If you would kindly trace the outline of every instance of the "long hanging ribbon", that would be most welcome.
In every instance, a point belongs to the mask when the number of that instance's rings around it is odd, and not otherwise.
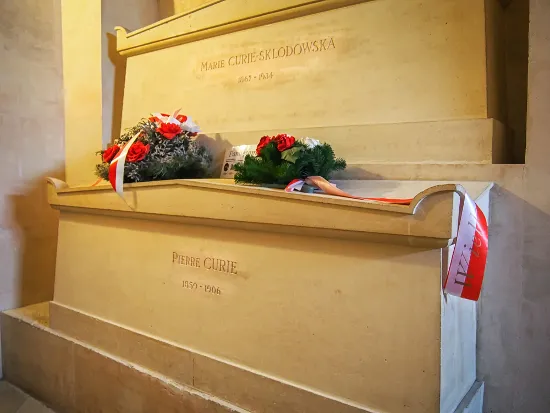
[[[461,194],[461,201],[459,211],[459,223],[455,245],[447,275],[443,285],[443,292],[470,300],[478,301],[481,292],[488,252],[488,226],[486,218],[482,211],[467,194]],[[314,176],[301,180],[294,180],[285,188],[286,192],[298,191],[306,184],[319,188],[326,194],[361,200],[366,200],[394,204],[409,205],[413,199],[378,198],[365,198],[352,195],[337,188],[320,176]]]
[[[134,135],[132,139],[125,145],[119,155],[114,158],[111,162],[109,169],[109,181],[111,185],[118,195],[123,199],[123,187],[124,171],[125,161],[129,150],[132,145],[139,136],[141,131]]]
[[[412,199],[400,199],[378,198],[365,198],[352,195],[337,188],[321,176],[311,176],[303,180],[296,179],[289,183],[285,190],[287,192],[291,192],[295,190],[299,191],[305,183],[306,184],[316,187],[320,189],[327,194],[337,196],[361,200],[365,200],[407,205],[411,203]]]
[[[488,252],[488,226],[486,218],[482,211],[468,195],[464,194],[461,198],[461,205],[459,215],[459,222],[458,233],[447,277],[444,283],[444,291],[452,295],[476,301],[478,300],[481,292]]]

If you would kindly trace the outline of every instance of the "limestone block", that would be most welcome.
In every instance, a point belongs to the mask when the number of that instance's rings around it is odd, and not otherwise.
[[[310,396],[316,404],[319,396],[346,407],[341,411],[450,412],[457,406],[475,379],[475,305],[459,299],[442,300],[441,285],[447,248],[456,233],[458,196],[452,193],[463,190],[457,184],[439,185],[430,182],[350,181],[338,183],[346,190],[363,195],[415,198],[410,206],[387,205],[309,194],[289,194],[280,190],[240,186],[217,180],[182,180],[127,185],[126,190],[131,209],[110,188],[70,188],[58,181],[51,181],[50,202],[61,211],[55,297],[56,304],[155,339],[130,351],[131,339],[114,341],[129,333],[106,333],[113,327],[104,327],[105,333],[114,337],[94,341],[146,365],[176,375],[168,361],[171,357],[189,364],[187,357],[193,357],[193,383],[223,398],[236,389],[223,380],[226,376],[253,388],[263,388],[263,379],[270,384],[256,401],[242,397],[234,402],[253,407],[266,398],[276,401],[284,382],[297,397],[284,399],[295,408]],[[150,345],[161,348],[156,339],[185,350],[161,361],[148,356]],[[465,183],[475,198],[486,193],[486,183]],[[120,254],[119,245],[131,245],[131,254]],[[69,334],[87,335],[83,325]],[[178,380],[189,380],[183,366]],[[316,395],[301,396],[297,388]],[[257,372],[256,376],[241,371]]]
[[[338,149],[339,155],[355,162],[396,162],[497,163],[506,161],[505,127],[499,122],[504,119],[499,103],[501,74],[497,69],[502,54],[494,41],[500,26],[499,7],[485,7],[485,0],[449,1],[402,1],[326,0],[311,2],[297,0],[255,1],[228,0],[209,4],[129,33],[119,27],[117,49],[128,57],[122,121],[123,128],[132,125],[152,111],[170,111],[181,107],[201,125],[216,152],[222,152],[229,146],[258,141],[263,131],[292,131],[315,134]],[[408,28],[407,36],[401,36],[403,26]]]
[[[2,353],[5,364],[5,377],[10,381],[46,403],[60,413],[112,411],[143,412],[178,412],[187,411],[201,413],[246,413],[244,410],[211,396],[188,387],[177,384],[142,367],[97,350],[49,328],[48,302],[33,306],[9,311],[0,315],[2,326]]]
[[[152,110],[171,110],[185,104],[185,112],[194,116],[206,132],[259,130],[286,127],[309,127],[457,119],[487,118],[489,113],[487,102],[484,1],[479,0],[457,1],[413,1],[386,0],[373,2],[348,1],[349,6],[273,23],[268,12],[261,26],[203,39],[128,58],[122,126],[133,124]],[[163,39],[187,35],[186,16],[194,23],[202,15],[200,11],[125,35],[119,34],[119,50],[132,52],[141,45],[150,45]],[[223,6],[239,13],[239,1],[229,1],[207,9],[221,18]],[[213,17],[207,17],[203,26],[191,27],[201,33],[219,26]],[[276,8],[266,0],[252,3],[267,10]],[[160,87],[162,78],[170,85],[177,85],[178,93],[173,93],[172,87]],[[244,14],[249,20],[263,14],[259,11]],[[409,27],[409,36],[401,36],[401,27]],[[193,97],[182,103],[181,96]],[[287,8],[287,14],[300,8]],[[263,80],[264,73],[273,74]],[[325,1],[320,3],[347,3]]]
[[[158,373],[178,383],[190,385],[199,390],[219,397],[224,400],[250,411],[261,411],[267,413],[334,413],[357,413],[365,410],[330,399],[324,396],[242,368],[151,336],[146,335],[92,316],[56,303],[50,302],[51,327],[55,330],[102,350]],[[141,351],[135,351],[133,347],[138,347]]]

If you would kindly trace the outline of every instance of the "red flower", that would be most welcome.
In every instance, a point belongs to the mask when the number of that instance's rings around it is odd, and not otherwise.
[[[176,136],[182,132],[182,128],[178,125],[170,123],[163,123],[155,130],[164,136],[166,138],[171,140],[172,139]]]
[[[295,142],[295,138],[286,134],[280,134],[273,138],[277,145],[277,149],[281,152],[285,150],[289,149],[293,146]]]
[[[129,149],[126,157],[126,161],[133,163],[143,160],[150,149],[150,144],[145,145],[140,141],[136,141]]]
[[[187,116],[183,115],[177,115],[176,118],[179,122],[184,123],[187,121]]]
[[[259,156],[262,149],[270,143],[272,138],[268,136],[263,136],[257,146],[256,150],[256,154]]]
[[[120,147],[117,145],[113,145],[105,150],[104,152],[103,150],[102,156],[103,162],[108,163],[110,162],[116,157],[120,150]]]

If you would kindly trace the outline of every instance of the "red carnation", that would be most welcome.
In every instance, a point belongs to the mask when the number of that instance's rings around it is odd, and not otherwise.
[[[256,151],[257,156],[260,156],[260,153],[262,149],[270,143],[272,138],[269,136],[263,136],[257,146]]]
[[[281,152],[285,150],[289,149],[293,146],[295,142],[295,138],[286,134],[280,134],[273,138],[277,145],[277,149]]]
[[[177,115],[176,118],[179,122],[184,123],[187,121],[187,116],[183,115]]]
[[[161,134],[166,138],[171,140],[172,139],[182,132],[182,128],[178,125],[171,123],[163,123],[155,130]]]
[[[108,163],[110,162],[116,157],[120,150],[120,147],[117,145],[113,145],[105,150],[104,152],[103,150],[102,156],[103,162]]]
[[[150,149],[150,144],[145,145],[140,141],[136,141],[129,149],[126,157],[126,161],[133,163],[143,160]]]

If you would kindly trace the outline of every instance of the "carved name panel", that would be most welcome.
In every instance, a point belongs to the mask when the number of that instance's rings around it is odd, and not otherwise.
[[[179,107],[194,118],[205,132],[232,132],[294,128],[397,123],[460,119],[486,118],[488,113],[484,3],[479,1],[401,0],[386,0],[382,2],[368,2],[208,38],[164,49],[128,57],[123,118],[123,126],[131,125],[152,110],[169,111]]]

